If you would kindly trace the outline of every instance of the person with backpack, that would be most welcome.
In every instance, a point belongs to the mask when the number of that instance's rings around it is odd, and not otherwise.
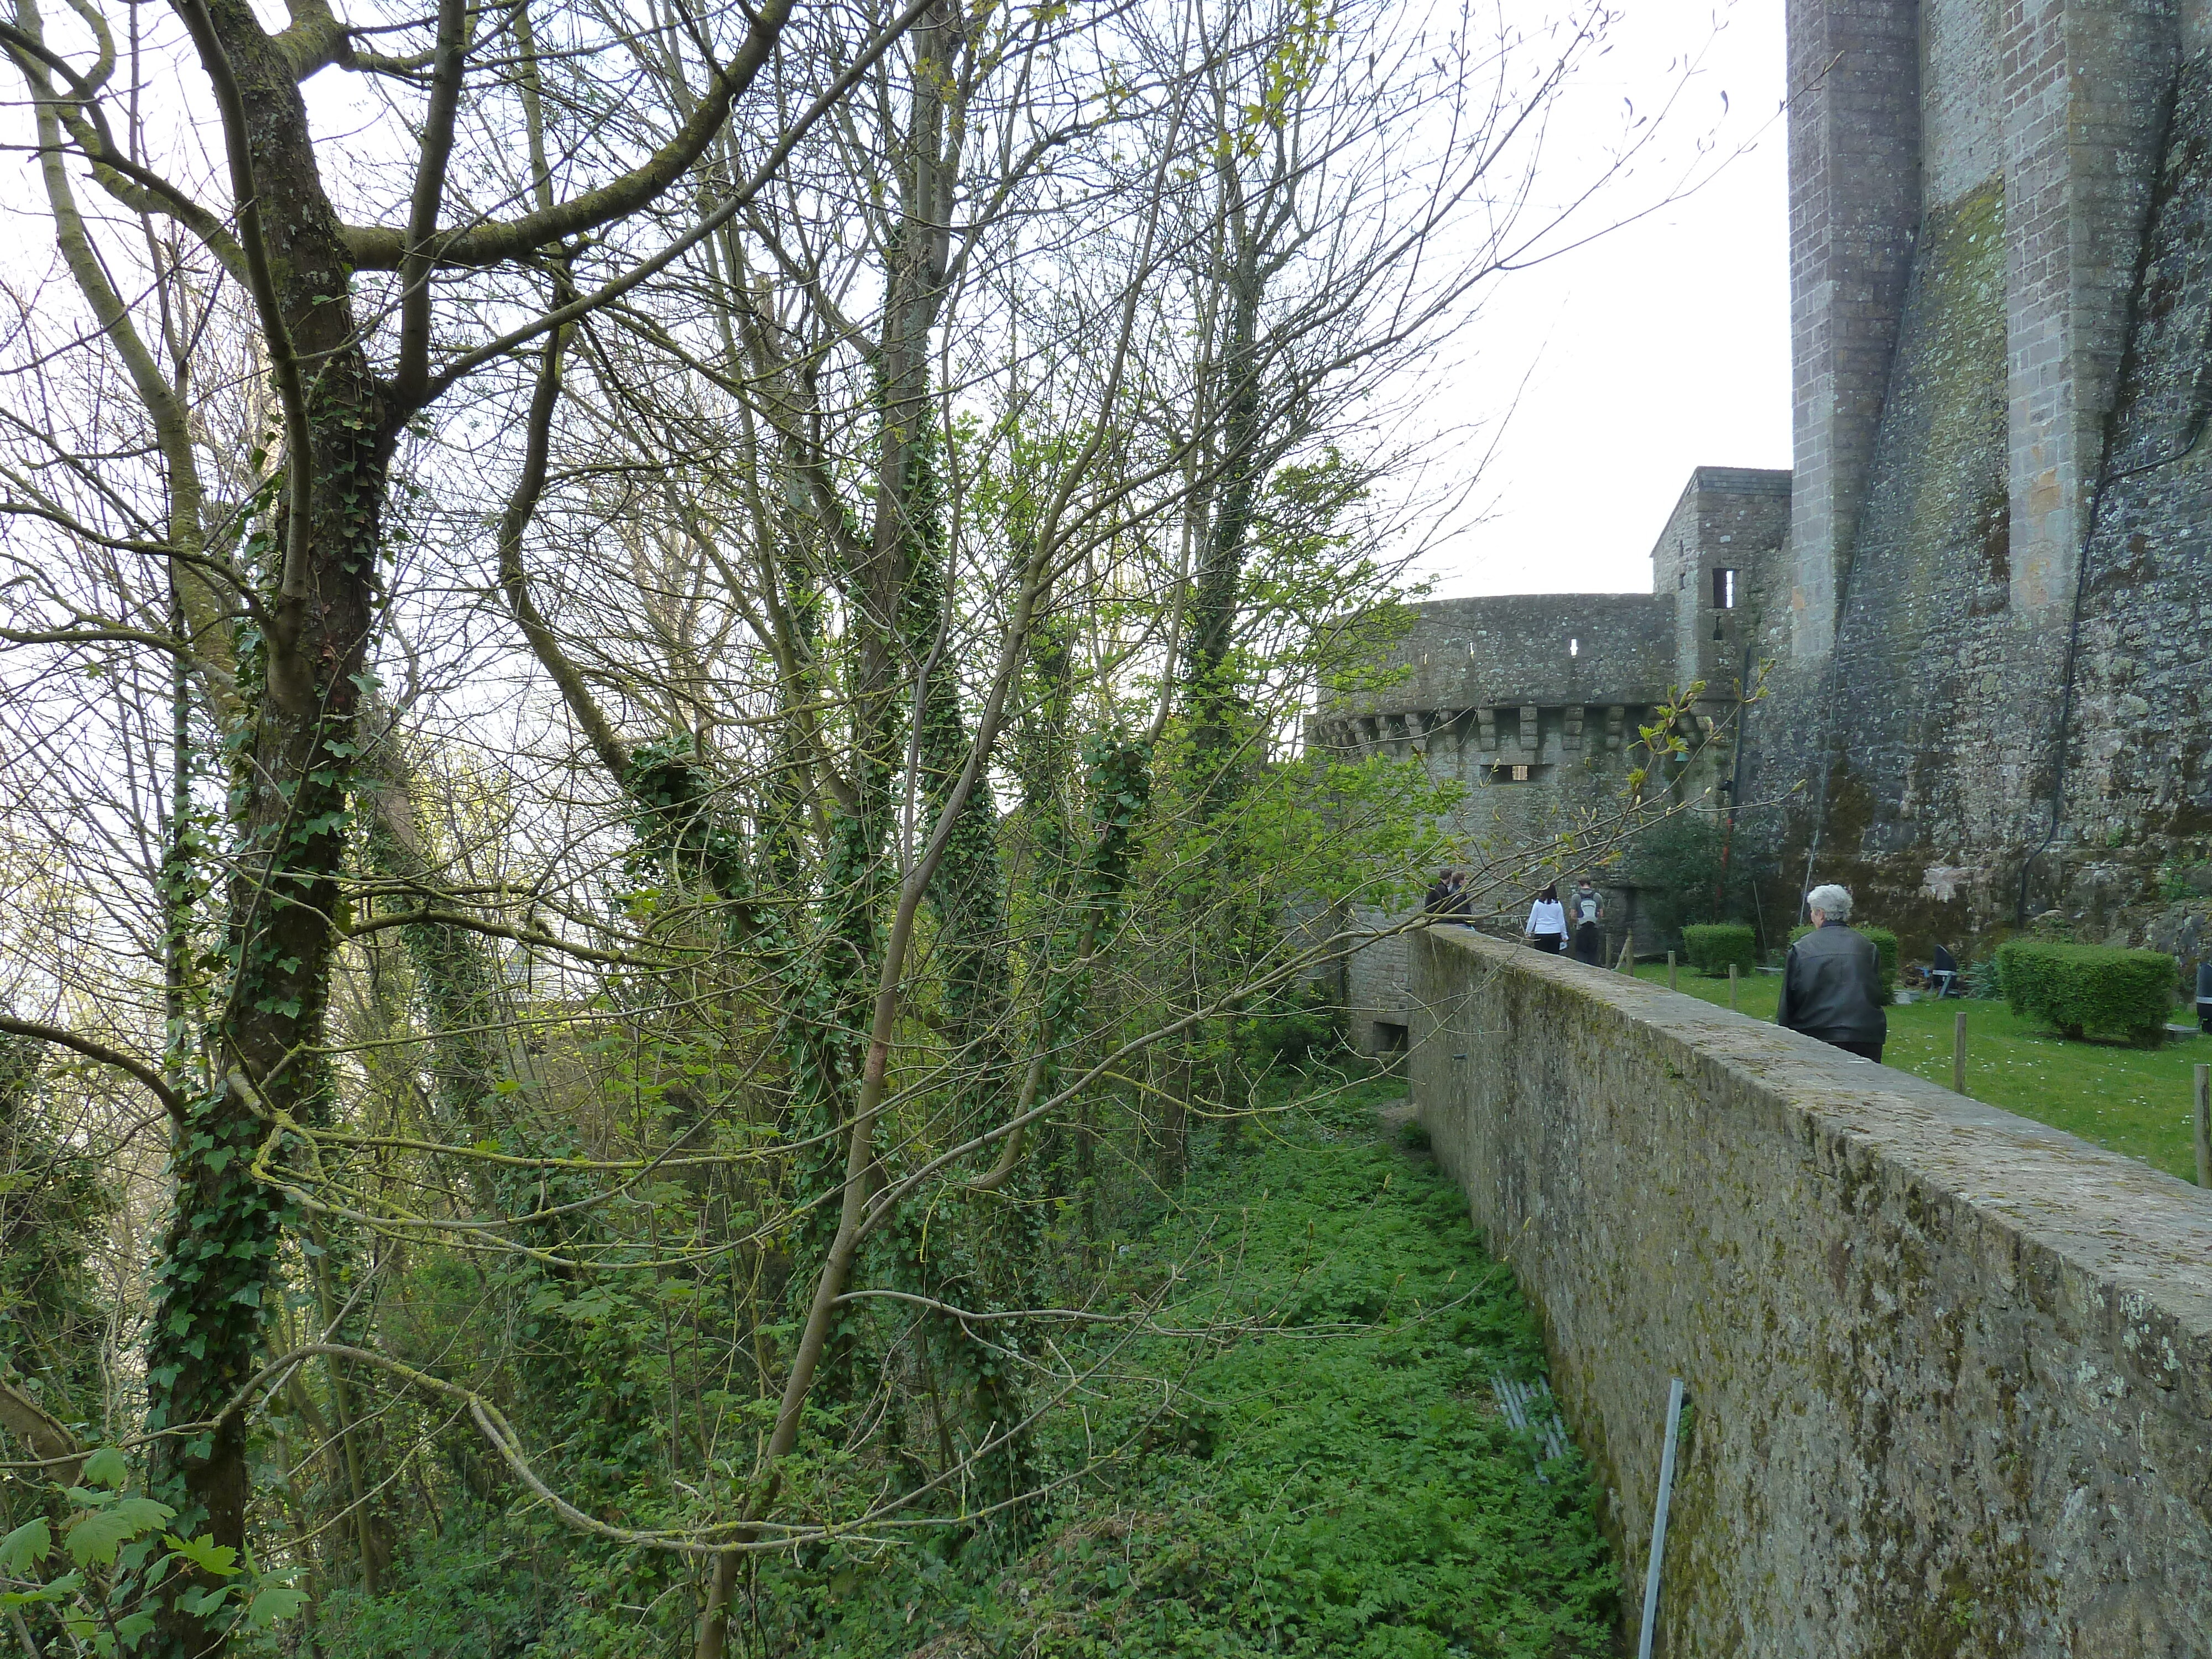
[[[1423,907],[1424,915],[1443,919],[1452,915],[1455,890],[1455,872],[1447,868],[1440,872],[1437,878],[1425,893]]]
[[[1592,965],[1602,965],[1602,939],[1603,901],[1588,876],[1580,878],[1570,903],[1570,919],[1573,926],[1574,951],[1577,960]]]
[[[1789,948],[1775,1023],[1875,1061],[1881,1061],[1887,1033],[1877,947],[1872,940],[1846,926],[1853,908],[1850,893],[1838,884],[1825,884],[1813,889],[1806,899],[1814,930]]]

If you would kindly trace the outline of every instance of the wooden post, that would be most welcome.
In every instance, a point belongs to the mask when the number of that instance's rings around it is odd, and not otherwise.
[[[1670,950],[1667,954],[1668,988],[1671,992],[1678,990],[1676,953]]]
[[[1953,1067],[1953,1087],[1954,1091],[1965,1096],[1968,1092],[1966,1085],[1966,1054],[1967,1014],[1961,1009],[1954,1014]]]
[[[2197,1180],[2200,1188],[2212,1188],[2212,1065],[2199,1063],[2194,1067],[2194,1124]]]
[[[1737,964],[1731,963],[1729,968],[1729,1006],[1731,1011],[1736,1011],[1738,1004],[1738,985],[1739,969]]]
[[[1632,934],[1624,940],[1623,951],[1616,965],[1617,970],[1625,973],[1633,974],[1633,942]]]

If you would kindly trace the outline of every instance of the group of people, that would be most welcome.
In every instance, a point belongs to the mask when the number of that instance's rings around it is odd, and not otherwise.
[[[1556,884],[1548,884],[1534,902],[1523,934],[1535,948],[1553,955],[1565,951],[1571,936],[1576,959],[1589,964],[1602,965],[1604,902],[1589,876],[1580,877],[1569,900],[1561,902]]]
[[[1887,1036],[1877,949],[1873,941],[1848,926],[1852,909],[1851,895],[1840,885],[1815,886],[1806,896],[1812,931],[1789,946],[1775,1023],[1879,1062]],[[1590,878],[1584,875],[1563,902],[1556,884],[1547,884],[1532,903],[1523,935],[1534,948],[1552,955],[1565,952],[1571,936],[1577,960],[1602,966],[1604,901]],[[1474,913],[1474,896],[1462,872],[1447,869],[1427,892],[1425,914],[1445,920],[1469,920]]]
[[[1463,872],[1455,869],[1444,869],[1426,892],[1423,907],[1425,915],[1447,920],[1471,920],[1474,913],[1474,896]]]
[[[1524,935],[1537,949],[1558,955],[1568,949],[1571,930],[1576,959],[1594,964],[1602,963],[1604,903],[1590,877],[1581,877],[1570,900],[1561,902],[1556,883],[1547,886],[1533,905]],[[1441,872],[1425,896],[1423,914],[1443,921],[1471,921],[1475,914],[1474,893],[1462,871],[1448,868]]]

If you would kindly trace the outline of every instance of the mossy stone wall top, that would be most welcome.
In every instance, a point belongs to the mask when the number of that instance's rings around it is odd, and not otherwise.
[[[2212,1654],[2212,1195],[2142,1164],[1793,1033],[1626,976],[1441,927],[1414,935],[1411,1080],[1420,1119],[1496,1252],[1510,1260],[1543,1322],[1556,1393],[1607,1486],[1631,1629],[1637,1615],[1669,1376],[1684,1377],[1695,1411],[1679,1465],[1661,1611],[1664,1654],[2066,1659]]]

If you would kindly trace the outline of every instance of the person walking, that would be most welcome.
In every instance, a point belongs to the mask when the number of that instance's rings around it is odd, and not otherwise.
[[[1602,938],[1603,902],[1589,876],[1579,879],[1571,902],[1571,918],[1574,929],[1574,953],[1577,960],[1592,965],[1602,965]]]
[[[1840,885],[1823,884],[1812,890],[1807,899],[1813,930],[1789,948],[1775,1023],[1875,1061],[1881,1060],[1887,1034],[1887,1016],[1882,1006],[1878,951],[1872,940],[1846,926],[1852,911],[1852,896]]]
[[[1534,902],[1525,931],[1534,948],[1548,953],[1559,954],[1566,944],[1566,922],[1565,908],[1559,901],[1556,884],[1548,884]]]

